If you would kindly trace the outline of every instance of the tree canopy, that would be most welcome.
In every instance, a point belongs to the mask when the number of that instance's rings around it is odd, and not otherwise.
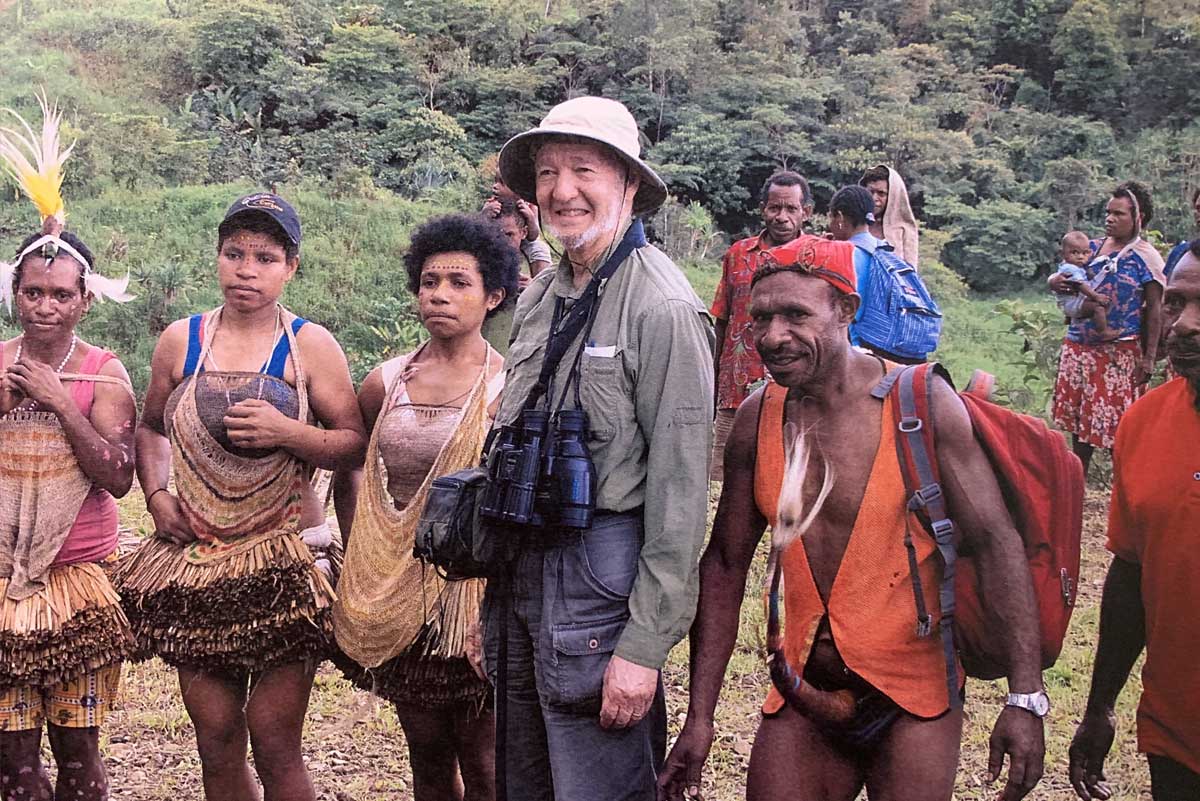
[[[797,169],[811,180],[821,209],[834,190],[876,163],[889,163],[906,178],[921,223],[947,233],[946,262],[979,290],[1020,288],[1052,267],[1056,239],[1071,226],[1097,231],[1106,190],[1121,179],[1140,179],[1151,185],[1166,238],[1183,237],[1191,228],[1188,200],[1200,181],[1200,127],[1188,112],[1200,95],[1200,23],[1195,0],[955,0],[531,0],[80,0],[67,7],[49,0],[17,0],[0,6],[0,104],[34,114],[33,91],[41,85],[67,109],[71,133],[80,139],[68,181],[74,196],[97,196],[113,186],[131,190],[236,181],[266,186],[318,180],[335,193],[393,193],[404,198],[475,203],[490,179],[484,166],[508,137],[534,124],[551,105],[578,94],[599,94],[625,101],[641,124],[647,157],[665,176],[677,203],[704,213],[730,238],[755,226],[758,186],[776,168]],[[6,192],[0,203],[0,224],[7,232],[21,216]]]

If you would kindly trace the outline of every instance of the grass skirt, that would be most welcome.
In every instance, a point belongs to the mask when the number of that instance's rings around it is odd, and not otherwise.
[[[122,661],[133,653],[134,640],[118,595],[102,567],[94,562],[51,567],[44,588],[18,603],[7,597],[9,578],[0,578],[0,689],[11,687],[49,687],[102,667]]]
[[[464,705],[476,714],[492,703],[492,685],[477,677],[465,656],[438,656],[427,653],[430,627],[425,626],[412,646],[375,668],[364,668],[338,649],[330,658],[347,679],[356,686],[392,703],[429,710],[438,710]]]
[[[296,533],[288,533],[267,538],[224,559],[198,564],[185,560],[184,548],[157,537],[147,540],[117,568],[116,583],[137,642],[137,660],[158,656],[171,665],[196,667],[211,672],[253,672],[327,655],[332,638],[331,607],[335,596],[330,584],[314,564],[312,555]]]

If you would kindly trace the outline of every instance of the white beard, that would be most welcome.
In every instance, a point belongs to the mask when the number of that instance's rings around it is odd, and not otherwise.
[[[608,234],[615,235],[620,218],[621,210],[618,206],[614,208],[607,218],[595,220],[591,226],[577,234],[563,234],[553,223],[548,221],[546,226],[550,231],[563,245],[568,252],[577,251],[590,245],[603,235]]]

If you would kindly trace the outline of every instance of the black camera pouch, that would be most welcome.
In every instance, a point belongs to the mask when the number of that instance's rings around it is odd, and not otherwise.
[[[509,555],[503,537],[494,536],[494,529],[480,520],[479,511],[489,475],[485,467],[470,467],[433,480],[423,512],[417,526],[413,554],[433,565],[449,580],[491,577],[501,571]]]

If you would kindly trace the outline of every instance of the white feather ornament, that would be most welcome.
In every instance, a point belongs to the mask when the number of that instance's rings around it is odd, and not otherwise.
[[[810,503],[805,502],[804,487],[812,456],[806,433],[790,422],[784,429],[786,448],[784,472],[778,501],[776,523],[772,535],[772,549],[782,551],[802,536],[812,524],[832,489],[835,477],[833,466],[822,456],[820,460],[823,470],[822,484],[816,498]]]

